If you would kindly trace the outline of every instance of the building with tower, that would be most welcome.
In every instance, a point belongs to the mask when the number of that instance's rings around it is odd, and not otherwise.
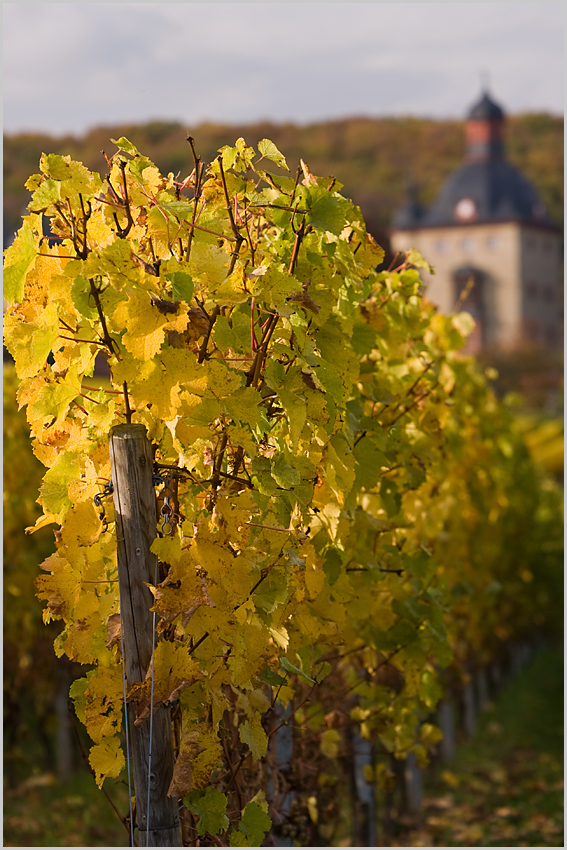
[[[464,164],[449,176],[432,206],[426,209],[420,204],[414,187],[409,193],[407,201],[397,212],[392,222],[391,245],[394,252],[416,248],[436,270],[434,275],[422,272],[427,297],[445,313],[452,312],[469,288],[463,307],[475,317],[476,326],[467,348],[476,354],[485,349],[511,350],[527,343],[544,349],[556,349],[562,346],[563,310],[561,271],[561,232],[549,219],[535,189],[527,178],[506,159],[504,140],[505,117],[503,111],[485,92],[468,114],[466,122],[466,155]]]

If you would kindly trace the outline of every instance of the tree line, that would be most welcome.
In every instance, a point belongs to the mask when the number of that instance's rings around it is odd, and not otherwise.
[[[164,174],[172,172],[184,180],[187,166],[187,130],[197,139],[204,162],[210,162],[227,139],[243,136],[253,144],[268,136],[280,149],[286,149],[290,161],[305,160],[315,174],[339,176],[344,185],[342,192],[361,208],[369,231],[385,249],[388,262],[388,229],[395,209],[403,202],[408,183],[416,182],[422,203],[430,205],[447,176],[462,163],[465,151],[464,121],[408,117],[352,117],[303,125],[263,122],[230,126],[210,123],[189,127],[180,122],[154,120],[141,124],[96,127],[82,136],[53,137],[43,133],[23,133],[4,136],[4,241],[9,240],[20,225],[22,212],[30,199],[23,183],[34,170],[43,151],[70,155],[91,169],[102,170],[104,163],[101,153],[111,137],[127,136],[139,149],[144,149]],[[545,113],[528,113],[507,118],[507,156],[535,185],[551,219],[559,225],[563,223],[563,181],[558,178],[563,168],[563,118]]]

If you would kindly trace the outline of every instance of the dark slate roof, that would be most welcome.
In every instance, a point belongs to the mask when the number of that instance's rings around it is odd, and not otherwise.
[[[491,123],[504,120],[504,112],[485,92],[469,112],[467,121],[489,121],[487,141],[480,143],[484,148],[481,155],[469,145],[467,161],[447,178],[433,206],[428,209],[423,208],[418,200],[415,187],[408,187],[407,201],[398,209],[392,221],[394,229],[408,229],[456,224],[460,225],[506,221],[518,221],[547,226],[552,225],[533,185],[519,170],[506,160],[501,142],[501,133]],[[477,214],[465,221],[456,217],[455,208],[462,199],[474,200]]]
[[[527,178],[516,168],[505,160],[490,160],[466,164],[451,174],[444,184],[436,201],[420,220],[421,225],[436,225],[461,223],[455,214],[455,206],[462,198],[469,198],[475,201],[477,212],[474,222],[514,220],[548,223],[547,217],[535,189]]]
[[[504,112],[489,96],[486,92],[485,92],[479,102],[474,105],[467,116],[468,120],[504,120]]]

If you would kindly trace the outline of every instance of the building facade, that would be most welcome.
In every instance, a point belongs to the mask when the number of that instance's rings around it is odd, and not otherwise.
[[[449,176],[433,205],[428,209],[422,207],[413,192],[394,217],[391,238],[392,249],[399,252],[415,247],[435,269],[435,275],[422,272],[426,295],[445,314],[463,308],[475,317],[476,326],[467,347],[475,354],[486,348],[509,350],[528,344],[541,348],[556,349],[562,346],[563,311],[561,271],[562,267],[560,230],[549,221],[535,189],[523,174],[506,160],[504,144],[505,117],[501,108],[485,93],[469,113],[466,124],[466,158],[464,164]]]

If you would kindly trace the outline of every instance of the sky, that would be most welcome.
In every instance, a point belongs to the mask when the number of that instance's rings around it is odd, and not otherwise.
[[[509,115],[532,110],[564,114],[564,3],[379,3],[262,3],[3,3],[4,132],[41,131],[55,135],[83,133],[96,126],[156,120],[178,120],[189,129],[204,121],[232,124],[263,120],[304,124],[342,117],[411,115],[438,118],[462,118],[486,86]]]

